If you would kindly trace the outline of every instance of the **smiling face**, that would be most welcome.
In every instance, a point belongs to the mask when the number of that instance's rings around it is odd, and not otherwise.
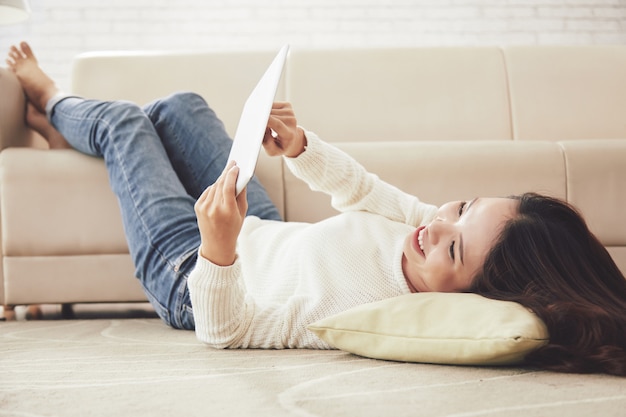
[[[506,221],[516,216],[518,201],[506,198],[477,198],[469,202],[461,201],[447,203],[440,207],[434,220],[427,225],[419,227],[406,238],[403,251],[402,266],[405,277],[412,292],[459,292],[467,290],[471,284],[471,280],[483,265],[487,254],[494,244]]]

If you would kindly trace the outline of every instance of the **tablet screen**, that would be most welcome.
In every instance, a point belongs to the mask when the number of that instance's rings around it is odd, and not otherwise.
[[[289,48],[286,44],[281,49],[268,68],[246,101],[237,128],[228,160],[236,162],[239,168],[239,172],[236,185],[236,191],[237,195],[242,191],[253,176],[273,103]]]

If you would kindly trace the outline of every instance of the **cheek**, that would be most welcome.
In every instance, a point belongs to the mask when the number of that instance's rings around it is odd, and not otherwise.
[[[438,289],[435,291],[444,292],[463,292],[468,290],[469,286],[467,283],[469,280],[458,272],[451,269],[443,272],[439,275],[438,286],[437,284]]]
[[[432,291],[447,292],[454,286],[454,276],[452,266],[439,256],[433,256],[436,254],[432,254],[424,265],[424,281]]]

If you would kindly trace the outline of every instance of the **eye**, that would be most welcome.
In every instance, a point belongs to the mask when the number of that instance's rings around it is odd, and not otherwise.
[[[463,214],[463,211],[466,206],[467,202],[465,201],[459,203],[458,213],[459,217]]]
[[[467,204],[467,201],[463,201],[459,203],[458,208],[458,216],[461,217]],[[455,245],[455,241],[452,241],[452,242],[449,248],[449,254],[452,261],[455,261],[455,253],[454,249]]]

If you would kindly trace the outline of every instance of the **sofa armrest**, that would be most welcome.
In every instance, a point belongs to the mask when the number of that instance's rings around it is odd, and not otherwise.
[[[102,160],[84,155],[72,150],[44,150],[20,148],[11,148],[0,153],[0,186],[2,190],[0,205],[2,231],[2,252],[4,256],[37,256],[111,254],[128,253],[121,217],[116,198],[109,187],[106,169]]]

